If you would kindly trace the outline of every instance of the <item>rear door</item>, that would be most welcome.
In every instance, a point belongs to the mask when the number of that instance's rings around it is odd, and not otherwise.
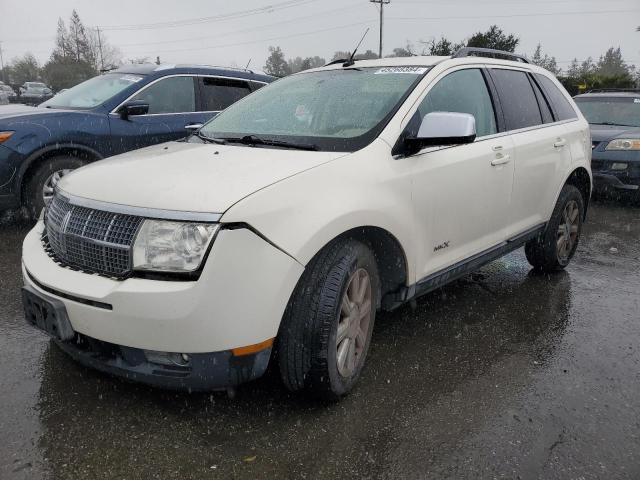
[[[505,122],[505,128],[513,140],[515,149],[515,167],[513,183],[513,189],[507,234],[509,238],[517,235],[548,221],[549,205],[554,203],[557,192],[557,180],[570,167],[571,159],[566,130],[562,124],[554,121],[548,103],[534,80],[527,71],[505,67],[491,67],[489,71],[498,92]]]
[[[148,114],[132,116],[124,120],[117,114],[109,114],[111,130],[114,140],[114,154],[168,141],[175,140],[186,137],[190,132],[186,127],[195,123],[202,123],[204,115],[197,111],[197,102],[196,77],[191,75],[176,75],[164,77],[145,86],[137,93],[128,99],[128,101],[139,100],[149,104]]]
[[[200,103],[199,110],[207,114],[208,119],[212,117],[232,104],[251,93],[252,89],[249,81],[241,79],[220,77],[211,77],[203,76],[198,78],[198,86],[200,93]]]

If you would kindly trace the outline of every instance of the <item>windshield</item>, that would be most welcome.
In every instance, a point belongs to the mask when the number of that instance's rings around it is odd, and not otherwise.
[[[585,117],[590,124],[601,124],[640,127],[640,97],[585,97],[574,99]]]
[[[130,86],[143,79],[141,75],[118,73],[108,73],[103,75],[92,78],[64,92],[60,93],[51,99],[40,105],[46,107],[88,109],[99,105]]]
[[[299,74],[284,78],[258,91],[230,107],[203,127],[200,134],[212,138],[241,138],[250,135],[297,144],[311,144],[322,150],[353,151],[363,147],[373,140],[395,112],[402,100],[406,97],[428,69],[424,67],[401,67],[397,68],[347,68]]]

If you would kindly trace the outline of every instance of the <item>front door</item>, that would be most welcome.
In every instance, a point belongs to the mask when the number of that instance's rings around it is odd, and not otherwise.
[[[211,118],[211,114],[197,111],[196,92],[196,79],[192,76],[171,76],[159,80],[145,87],[129,100],[139,100],[149,104],[149,112],[144,115],[129,116],[126,120],[115,114],[110,115],[110,124],[113,141],[112,149],[115,154],[185,137],[191,133],[187,126],[193,124],[200,124]]]
[[[416,230],[417,274],[418,280],[489,249],[505,240],[514,170],[513,163],[513,144],[509,136],[499,136],[493,102],[483,73],[480,68],[463,68],[444,74],[429,91],[415,113],[421,120],[427,113],[438,111],[469,113],[475,117],[477,137],[472,144],[440,148],[429,148],[406,160],[414,163],[413,196],[418,222]]]

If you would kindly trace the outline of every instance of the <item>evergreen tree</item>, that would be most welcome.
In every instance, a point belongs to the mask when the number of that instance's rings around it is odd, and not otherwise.
[[[264,68],[264,70],[267,74],[272,75],[278,77],[283,77],[292,73],[288,64],[280,47],[276,47],[270,46],[269,49],[270,54],[266,61]]]

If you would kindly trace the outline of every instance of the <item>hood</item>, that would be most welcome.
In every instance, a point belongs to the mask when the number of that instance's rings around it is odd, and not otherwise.
[[[193,212],[222,213],[241,199],[267,186],[347,154],[343,152],[319,152],[256,147],[172,142],[127,153],[88,165],[62,178],[57,187],[69,194],[85,198],[130,206]]]
[[[17,104],[10,104],[8,105],[0,106],[0,120],[10,119],[14,119],[22,117],[38,115],[38,116],[47,115],[52,115],[64,113],[68,113],[72,112],[69,110],[42,108]]]
[[[611,125],[590,125],[592,141],[597,142],[609,141],[615,138],[629,137],[632,138],[640,138],[640,127],[630,127]]]

